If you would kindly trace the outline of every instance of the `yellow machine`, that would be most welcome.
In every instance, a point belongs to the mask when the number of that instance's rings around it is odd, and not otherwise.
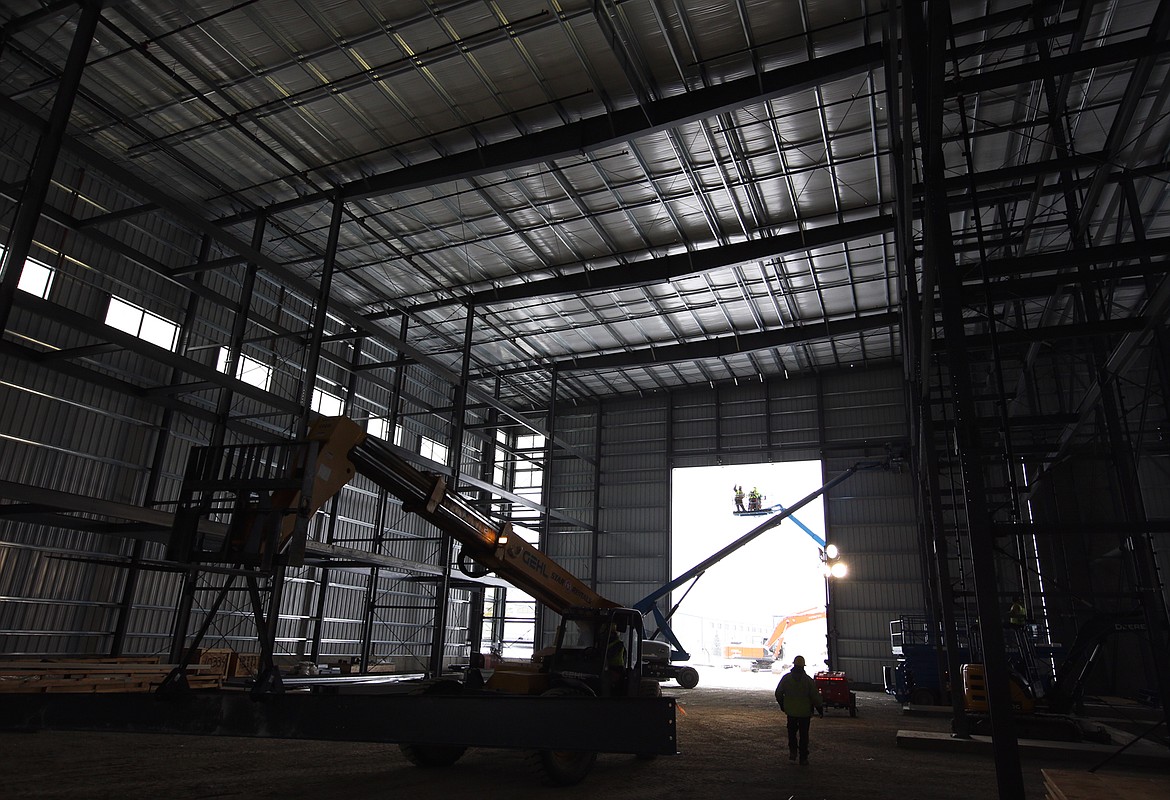
[[[826,612],[824,608],[814,608],[781,618],[770,637],[766,640],[764,646],[773,660],[779,660],[782,652],[784,637],[791,627],[803,623],[826,618]]]
[[[751,671],[769,670],[775,661],[780,660],[785,636],[791,628],[799,624],[826,618],[825,608],[811,608],[800,612],[780,618],[770,636],[764,640],[762,646],[745,646],[741,644],[732,644],[724,647],[724,657],[728,659],[751,660]]]
[[[983,664],[963,664],[962,669],[962,683],[965,709],[971,712],[986,713],[989,709]],[[1015,711],[1029,714],[1036,711],[1036,699],[1017,677],[1012,676],[1010,682],[1012,705]]]
[[[319,419],[311,428],[310,439],[319,442],[316,482],[326,496],[311,499],[316,508],[344,485],[339,476],[360,473],[403,501],[403,508],[426,519],[461,543],[460,565],[471,577],[492,571],[562,616],[553,649],[534,657],[534,664],[495,669],[486,675],[472,666],[463,685],[449,680],[427,691],[451,692],[482,691],[524,695],[626,697],[662,695],[657,680],[643,676],[642,614],[606,599],[514,532],[509,522],[498,526],[456,493],[449,491],[445,477],[418,470],[378,439],[368,438],[351,419],[339,417]],[[596,752],[540,751],[541,764],[550,783],[564,785],[579,782],[592,767]],[[442,766],[452,763],[464,752],[461,747],[405,744],[400,747],[409,760],[421,766]],[[467,563],[468,558],[480,566],[478,571]]]

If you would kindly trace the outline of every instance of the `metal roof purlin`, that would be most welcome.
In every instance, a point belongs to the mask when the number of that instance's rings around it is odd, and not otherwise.
[[[578,154],[650,134],[747,105],[783,96],[882,64],[882,44],[874,44],[848,50],[773,70],[762,74],[680,94],[642,106],[618,110],[526,136],[516,137],[405,168],[349,182],[339,189],[344,200],[364,198],[438,184]],[[268,206],[267,213],[275,214],[323,201],[331,192],[311,193]],[[221,220],[222,224],[233,224],[253,218],[258,210]]]
[[[767,259],[893,231],[894,217],[880,214],[872,217],[715,247],[695,250],[655,259],[631,262],[618,266],[578,272],[570,275],[481,291],[456,300],[440,300],[414,306],[410,311],[419,312],[468,302],[484,305],[538,297],[545,298],[562,294],[605,291],[653,284],[755,260]]]
[[[901,315],[897,312],[882,312],[837,320],[814,322],[767,332],[729,336],[675,345],[645,347],[630,351],[576,359],[567,359],[556,363],[557,369],[566,371],[612,369],[664,364],[677,361],[690,361],[740,354],[808,341],[822,340],[853,333],[899,324]]]
[[[310,298],[316,290],[312,283],[284,269],[281,264],[253,248],[247,243],[202,216],[182,200],[168,195],[159,188],[139,178],[101,154],[67,135],[62,144],[63,148],[96,167],[131,190],[156,203],[163,210],[174,215],[228,248],[254,262],[260,267],[277,273],[293,288]],[[329,308],[347,323],[379,338],[452,384],[458,383],[459,375],[384,329],[376,326],[353,311],[331,303]],[[548,435],[541,425],[532,422],[521,414],[474,385],[468,385],[468,393],[536,433]],[[44,123],[39,117],[11,100],[0,96],[0,110],[34,128],[38,128]],[[577,452],[566,441],[552,437],[556,444],[568,452]]]

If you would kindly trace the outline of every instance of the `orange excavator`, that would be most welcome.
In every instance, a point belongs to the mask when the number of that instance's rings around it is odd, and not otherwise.
[[[781,658],[784,637],[788,630],[795,625],[820,619],[826,619],[826,610],[822,607],[814,607],[789,616],[782,617],[771,635],[765,642],[765,648],[772,656],[775,661]]]
[[[739,648],[742,657],[750,655],[753,659],[752,672],[771,669],[773,663],[781,658],[783,647],[784,637],[791,628],[796,625],[825,618],[826,614],[824,607],[813,607],[797,613],[781,617],[777,623],[772,633],[764,642],[762,648]]]

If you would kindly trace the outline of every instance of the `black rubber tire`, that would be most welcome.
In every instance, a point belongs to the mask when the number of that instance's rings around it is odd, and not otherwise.
[[[417,767],[431,769],[448,767],[455,763],[466,751],[467,747],[451,745],[403,744],[399,744],[400,751],[409,762]]]
[[[680,669],[676,676],[676,680],[681,687],[685,689],[691,689],[698,685],[699,681],[699,674],[697,670],[688,666]]]
[[[401,743],[398,748],[411,764],[421,768],[433,769],[451,766],[466,752],[467,746],[409,743]],[[458,695],[464,691],[464,687],[460,682],[448,679],[440,679],[427,685],[416,693],[427,695]]]
[[[568,786],[580,783],[590,772],[596,760],[597,752],[539,750],[532,753],[531,760],[541,775],[543,784],[553,786]]]
[[[568,786],[580,783],[590,772],[596,760],[597,753],[589,751],[567,751],[537,750],[531,754],[530,761],[537,769],[545,784],[555,786]],[[590,694],[584,690],[568,687],[555,687],[543,693],[541,697],[568,696],[578,696]]]
[[[908,702],[912,705],[935,705],[936,701],[934,691],[925,687],[917,687],[911,691]]]
[[[658,681],[653,678],[641,678],[638,689],[638,697],[662,697],[662,692],[661,687]]]

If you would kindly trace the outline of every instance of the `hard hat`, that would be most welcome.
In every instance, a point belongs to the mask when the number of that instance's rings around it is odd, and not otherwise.
[[[793,667],[805,667],[805,660],[803,656],[799,655],[794,658],[793,663]]]

